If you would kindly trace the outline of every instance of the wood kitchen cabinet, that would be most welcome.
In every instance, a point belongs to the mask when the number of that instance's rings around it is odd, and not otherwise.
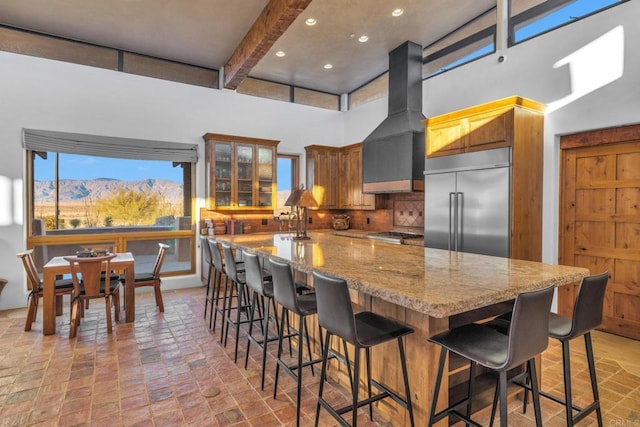
[[[430,118],[424,121],[426,128],[426,157],[434,157],[504,147],[512,147],[523,142],[522,138],[527,136],[515,131],[522,126],[528,126],[530,111],[541,116],[544,110],[544,105],[525,98],[515,96]]]
[[[511,97],[433,117],[425,120],[426,158],[505,147],[511,147],[511,196],[510,201],[511,223],[510,258],[537,261],[541,260],[542,245],[543,145],[544,104],[521,97]]]
[[[208,133],[203,136],[205,143],[206,170],[207,176],[206,180],[208,200],[207,205],[209,209],[242,211],[249,210],[273,210],[276,202],[276,148],[279,141]]]
[[[376,209],[376,194],[363,194],[362,189],[362,143],[358,143],[341,148],[339,155],[340,172],[339,189],[339,208],[345,209],[364,210],[372,210]]]
[[[319,207],[329,209],[335,209],[339,207],[338,184],[340,179],[339,166],[339,147],[335,147],[315,145],[305,147],[306,157],[307,188],[311,190],[315,199],[318,203]]]
[[[378,197],[374,194],[363,194],[362,189],[362,144],[358,143],[343,147],[338,147],[314,145],[305,147],[307,162],[307,185],[312,191],[321,208],[332,209],[375,210]]]

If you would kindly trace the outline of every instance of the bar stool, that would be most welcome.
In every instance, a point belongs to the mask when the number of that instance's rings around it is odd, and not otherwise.
[[[411,426],[415,425],[414,420],[403,342],[403,337],[414,332],[414,330],[399,322],[371,312],[361,312],[354,315],[350,297],[346,282],[341,279],[330,277],[314,272],[314,286],[317,297],[319,325],[327,331],[324,345],[322,370],[315,421],[317,427],[319,419],[320,408],[324,407],[340,424],[348,425],[342,415],[347,412],[352,411],[352,425],[357,426],[357,411],[359,407],[369,405],[369,414],[372,421],[372,403],[385,398],[390,397],[408,411]],[[335,410],[323,397],[324,380],[326,376],[327,358],[329,351],[329,339],[333,334],[352,344],[355,348],[352,388],[352,405]],[[390,341],[397,338],[405,389],[405,400],[383,385],[371,378],[370,347]],[[368,398],[360,401],[358,396],[360,364],[360,351],[364,348],[365,352],[367,371],[367,380]],[[381,392],[372,397],[372,385]]]
[[[269,259],[269,265],[273,276],[274,298],[282,307],[278,341],[277,360],[274,387],[274,396],[276,400],[280,367],[297,381],[296,425],[300,424],[301,393],[302,381],[302,369],[307,366],[311,367],[312,374],[314,374],[313,365],[321,362],[322,358],[313,359],[308,335],[308,328],[306,324],[306,317],[317,313],[316,295],[311,293],[299,295],[296,290],[296,285],[292,276],[291,270],[288,264]],[[282,357],[282,343],[284,336],[284,327],[289,311],[297,316],[299,321],[298,334],[298,344],[297,364],[289,365]],[[308,360],[303,363],[303,343],[306,337]],[[322,341],[322,330],[318,329],[321,343]]]
[[[225,260],[224,267],[227,278],[225,285],[223,300],[223,308],[224,312],[222,329],[224,330],[224,340],[223,345],[226,347],[228,337],[229,327],[233,327],[235,331],[234,362],[237,362],[240,326],[245,323],[249,323],[248,312],[250,308],[246,284],[245,272],[237,270],[237,264],[231,246],[223,241],[222,246]],[[227,296],[227,284],[231,281],[231,285]],[[236,306],[231,305],[234,298],[236,299]],[[235,310],[235,318],[230,314]],[[245,315],[245,319],[241,319],[243,312]]]
[[[215,286],[215,282],[212,286],[212,278],[214,278],[214,273],[216,273],[215,267],[213,263],[211,249],[209,240],[207,236],[200,236],[202,246],[204,249],[205,261],[208,265],[208,271],[206,283],[205,300],[205,307],[203,319],[206,320],[209,307],[211,307],[210,320],[210,326],[213,314],[213,295]],[[217,273],[215,277],[217,278]]]
[[[226,315],[226,298],[228,294],[228,285],[224,262],[217,241],[213,240],[209,240],[209,247],[211,251],[213,265],[215,269],[214,282],[216,282],[215,278],[217,274],[218,279],[217,281],[218,287],[214,286],[213,307],[213,317],[210,322],[210,328],[215,331],[218,313],[221,315],[221,332],[220,343],[223,343],[224,319]],[[244,272],[244,263],[241,261],[235,261],[236,271],[238,273]],[[222,299],[223,304],[219,305]]]
[[[550,312],[549,329],[549,336],[560,341],[562,345],[564,386],[565,394],[565,401],[544,391],[539,391],[541,395],[565,406],[565,410],[567,426],[572,426],[595,410],[599,427],[603,425],[597,382],[591,337],[590,332],[601,324],[603,315],[603,307],[605,292],[609,277],[609,272],[599,274],[586,277],[582,280],[575,300],[572,319]],[[571,379],[569,341],[580,336],[584,336],[587,361],[589,369],[593,398],[593,402],[584,408],[576,407],[572,401],[572,383]],[[525,386],[524,410],[526,410],[528,395],[528,385],[519,384]],[[506,321],[510,320],[508,316],[501,316],[501,320]],[[574,409],[578,413],[573,415]]]
[[[468,424],[479,425],[470,419],[472,403],[475,369],[477,364],[498,372],[498,387],[500,406],[500,426],[507,427],[507,370],[527,362],[528,369],[517,377],[529,376],[533,395],[536,426],[542,426],[535,366],[535,357],[546,349],[548,345],[549,312],[553,296],[553,286],[543,289],[519,294],[516,298],[512,314],[512,319],[508,334],[506,335],[489,326],[474,323],[458,327],[431,337],[429,341],[442,346],[428,424],[430,426],[445,417],[452,415],[456,416]],[[447,351],[454,352],[470,361],[470,370],[468,396],[437,413],[435,412]],[[465,403],[467,404],[466,416],[455,409]]]
[[[278,340],[278,336],[269,337],[269,323],[272,318],[275,322],[277,331],[279,331],[279,325],[274,297],[274,288],[271,276],[265,277],[264,270],[262,270],[258,256],[247,252],[243,250],[243,258],[245,263],[246,279],[246,283],[252,292],[252,298],[250,312],[245,361],[245,369],[247,369],[251,342],[261,349],[262,355],[261,378],[261,389],[264,390],[264,385],[267,350],[267,343]],[[259,339],[253,336],[253,322],[260,319],[263,323],[262,332],[262,338]],[[262,312],[265,314],[256,320],[255,313],[257,308],[260,313],[260,303],[263,307]],[[271,316],[271,306],[273,309],[273,316]]]

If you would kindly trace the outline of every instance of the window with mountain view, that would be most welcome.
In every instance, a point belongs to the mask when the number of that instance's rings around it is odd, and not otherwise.
[[[190,216],[191,192],[190,187],[185,188],[185,176],[189,177],[191,164],[166,161],[121,159],[52,152],[33,152],[33,218],[43,220],[45,231],[60,230],[93,230],[121,232],[125,229],[132,231],[157,231],[175,229],[178,218]]]

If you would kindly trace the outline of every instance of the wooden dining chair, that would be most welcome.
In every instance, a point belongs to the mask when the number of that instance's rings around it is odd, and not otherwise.
[[[111,305],[115,305],[115,320],[119,320],[120,303],[119,302],[119,279],[110,279],[110,261],[116,257],[116,253],[104,256],[83,258],[75,256],[63,258],[70,263],[71,277],[73,284],[73,289],[71,305],[70,328],[69,338],[75,338],[80,319],[84,314],[85,306],[84,301],[88,299],[104,298],[105,302],[107,322],[107,330],[110,335],[112,332],[112,324]],[[104,279],[109,277],[109,281]]]
[[[142,287],[153,286],[154,290],[156,304],[159,308],[159,312],[164,312],[164,306],[161,291],[161,282],[160,273],[169,245],[162,243],[158,243],[159,249],[152,272],[135,273],[134,284],[135,288]],[[120,275],[120,282],[125,286],[129,286],[125,280],[125,275]],[[125,299],[125,309],[127,302]]]
[[[25,251],[18,253],[17,257],[21,259],[27,276],[27,288],[29,292],[28,301],[28,311],[24,330],[29,332],[36,317],[39,300],[43,295],[43,283],[38,273],[33,256],[33,248]],[[55,296],[71,295],[73,290],[73,284],[71,279],[57,279],[55,282]]]

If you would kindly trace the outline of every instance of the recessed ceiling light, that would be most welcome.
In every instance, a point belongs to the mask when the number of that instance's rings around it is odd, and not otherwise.
[[[287,54],[283,51],[278,51],[274,54],[278,57],[283,57]]]
[[[358,38],[359,43],[360,42],[363,43],[368,41],[369,39],[369,37],[365,35],[363,35]]]
[[[305,20],[305,24],[308,26],[314,26],[317,22],[318,21],[314,18],[308,18]]]
[[[404,9],[400,8],[399,8],[392,10],[392,16],[396,17],[400,16],[404,13]]]
[[[333,65],[329,63],[328,63],[324,65],[324,69],[332,69],[333,67]]]

